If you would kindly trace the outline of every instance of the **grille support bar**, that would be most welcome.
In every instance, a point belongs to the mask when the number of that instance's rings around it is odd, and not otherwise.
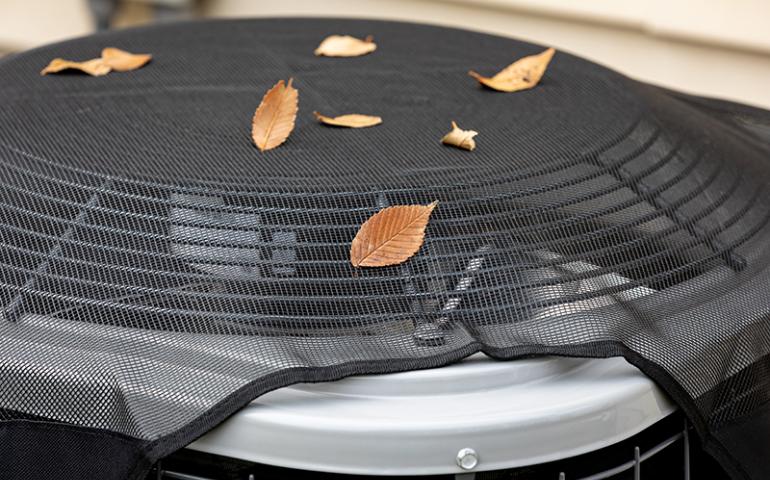
[[[5,319],[10,322],[16,322],[24,312],[27,301],[27,291],[32,290],[35,286],[39,277],[47,273],[53,261],[62,255],[62,242],[72,239],[78,227],[84,226],[88,220],[90,210],[99,205],[101,191],[110,187],[113,181],[109,180],[102,185],[100,189],[93,193],[61,236],[59,241],[49,250],[47,258],[38,265],[34,273],[26,281],[21,290],[9,303],[3,311]]]

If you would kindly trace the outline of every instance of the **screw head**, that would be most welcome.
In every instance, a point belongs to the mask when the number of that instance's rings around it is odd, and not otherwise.
[[[456,462],[458,466],[464,470],[471,470],[475,468],[478,464],[478,456],[475,450],[471,448],[463,448],[457,453]]]

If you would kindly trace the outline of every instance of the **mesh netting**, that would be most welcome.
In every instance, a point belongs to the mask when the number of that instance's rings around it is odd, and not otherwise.
[[[443,365],[480,350],[498,359],[541,354],[606,357],[622,355],[658,382],[686,412],[709,449],[736,478],[766,478],[765,459],[770,457],[770,300],[769,239],[770,113],[661,90],[559,51],[538,88],[509,95],[481,89],[465,74],[470,67],[487,73],[543,48],[522,42],[463,31],[396,23],[329,20],[262,20],[180,24],[92,36],[13,56],[0,63],[0,405],[0,469],[11,478],[142,478],[153,461],[189,443],[259,394],[291,383]],[[385,205],[428,203],[438,199],[421,252],[402,266],[354,269],[348,259],[349,245],[360,224]],[[250,119],[266,88],[290,76],[301,93],[298,125],[285,145],[261,155],[249,140]],[[105,45],[154,54],[153,62],[139,71],[96,78],[75,74],[40,77],[37,72],[53,57],[92,59]],[[321,39],[332,33],[374,36],[380,47],[373,55],[350,59],[317,58],[311,53]],[[314,109],[330,115],[357,112],[383,116],[383,125],[360,131],[322,127],[310,115]],[[477,149],[471,153],[439,145],[452,120],[480,132]]]

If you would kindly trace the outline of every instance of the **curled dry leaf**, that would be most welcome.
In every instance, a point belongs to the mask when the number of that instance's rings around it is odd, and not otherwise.
[[[124,72],[134,70],[142,67],[152,59],[152,55],[148,54],[134,54],[126,51],[111,47],[107,47],[102,50],[101,58],[105,64],[109,66],[113,70],[119,72]]]
[[[524,57],[513,63],[492,77],[485,77],[473,71],[469,71],[469,75],[473,77],[486,87],[496,90],[506,92],[513,92],[532,88],[538,84],[545,72],[548,65],[555,53],[554,48],[549,48],[540,54]]]
[[[455,121],[451,121],[452,130],[441,139],[442,143],[471,151],[475,149],[476,144],[473,138],[479,133],[472,130],[463,130],[459,128]]]
[[[262,152],[276,147],[285,142],[294,127],[298,108],[298,91],[292,85],[292,78],[285,85],[282,79],[272,87],[264,96],[254,115],[252,123],[252,138],[255,144]]]
[[[347,35],[332,35],[325,38],[314,51],[316,56],[343,57],[351,57],[364,55],[372,52],[376,50],[377,46],[373,41],[373,36],[368,36],[363,40]]]
[[[152,55],[148,54],[135,54],[112,47],[109,47],[102,50],[101,58],[92,59],[87,61],[79,62],[71,61],[59,58],[54,59],[41,71],[41,75],[46,75],[50,73],[56,73],[67,70],[78,70],[93,76],[101,76],[113,71],[123,72],[137,69],[141,67],[151,60]]]
[[[92,76],[104,76],[112,70],[110,66],[105,63],[101,58],[80,62],[71,61],[59,58],[55,58],[39,73],[42,75],[46,75],[50,73],[56,73],[68,70],[77,70],[88,74]]]
[[[423,242],[426,229],[431,213],[439,202],[435,201],[428,205],[410,205],[394,206],[383,209],[368,219],[360,228],[352,242],[350,252],[351,263],[356,267],[379,267],[400,264],[412,257],[419,249]]]
[[[382,123],[381,117],[358,114],[348,114],[335,117],[328,117],[317,112],[313,112],[317,120],[327,125],[352,128],[362,128],[374,126]]]

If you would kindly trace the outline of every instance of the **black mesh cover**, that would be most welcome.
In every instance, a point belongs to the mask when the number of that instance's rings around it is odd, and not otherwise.
[[[662,386],[688,415],[709,450],[735,478],[767,479],[770,454],[770,203],[770,112],[681,94],[638,82],[560,51],[539,87],[508,95],[479,88],[466,73],[471,68],[487,73],[544,47],[466,31],[375,21],[270,19],[254,21],[219,21],[151,27],[86,37],[10,57],[0,62],[0,466],[3,478],[140,479],[154,461],[189,443],[260,394],[287,384],[444,365],[479,351],[500,359],[546,354],[595,357],[624,356]],[[355,270],[348,261],[349,244],[361,223],[384,206],[438,201],[421,252],[402,266]],[[301,99],[297,127],[285,145],[262,155],[250,142],[250,119],[264,92],[278,80],[294,77]],[[40,77],[37,72],[53,58],[92,59],[107,45],[156,55],[144,69],[97,78],[74,74]],[[344,59],[314,57],[313,50],[324,36],[333,34],[374,35],[380,49],[368,56]],[[382,126],[364,130],[333,129],[316,124],[314,109],[329,115],[356,112],[383,116]],[[438,144],[452,120],[482,133],[472,154]]]

